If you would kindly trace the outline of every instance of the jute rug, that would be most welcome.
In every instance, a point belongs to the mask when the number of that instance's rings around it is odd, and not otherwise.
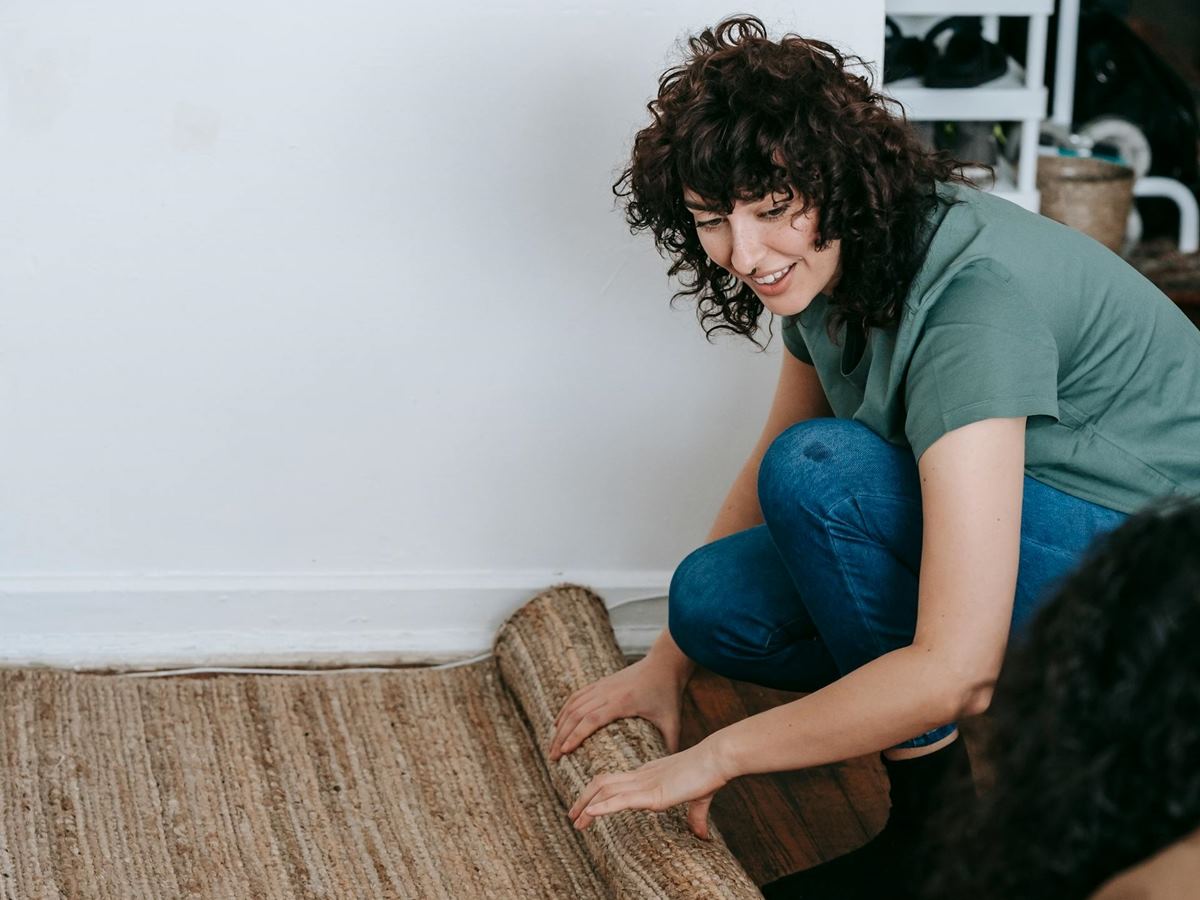
[[[512,615],[498,631],[490,658],[454,668],[309,675],[219,675],[200,678],[137,678],[37,669],[0,670],[0,896],[7,900],[212,898],[280,900],[298,898],[489,898],[762,898],[713,826],[711,843],[690,834],[682,805],[665,812],[629,811],[602,817],[581,833],[573,828],[566,811],[594,774],[631,769],[667,753],[658,730],[644,719],[622,719],[600,730],[573,753],[551,764],[544,755],[558,710],[574,690],[625,665],[601,599],[583,587],[562,584],[538,595]]]

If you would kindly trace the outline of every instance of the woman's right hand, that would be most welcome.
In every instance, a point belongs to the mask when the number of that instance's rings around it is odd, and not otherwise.
[[[555,720],[555,732],[548,751],[549,760],[553,761],[574,750],[583,740],[608,723],[624,717],[640,717],[653,723],[661,732],[669,753],[674,754],[678,749],[681,721],[682,696],[686,683],[669,667],[647,656],[574,692],[563,705]]]

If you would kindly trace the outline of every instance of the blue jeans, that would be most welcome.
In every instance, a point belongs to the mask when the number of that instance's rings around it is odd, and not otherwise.
[[[724,537],[690,553],[675,570],[669,590],[669,632],[682,651],[695,662],[722,676],[789,691],[814,691],[891,650],[911,645],[915,630],[923,521],[918,469],[910,449],[889,444],[864,425],[845,419],[814,419],[792,426],[773,441],[761,463],[757,489],[765,524]],[[1027,476],[1024,480],[1019,568],[1012,622],[1013,633],[1019,631],[1074,565],[1094,538],[1124,522],[1126,514],[1072,496]],[[896,745],[903,748],[929,745],[954,732],[953,722]]]

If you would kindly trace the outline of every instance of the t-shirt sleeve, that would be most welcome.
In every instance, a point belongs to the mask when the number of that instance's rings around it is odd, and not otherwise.
[[[797,324],[794,316],[784,316],[782,320],[781,334],[785,347],[791,354],[807,364],[812,365],[813,360]]]
[[[1029,300],[1014,290],[1004,277],[987,269],[969,268],[958,274],[934,301],[916,338],[905,386],[905,434],[917,459],[944,433],[986,418],[1046,415],[1058,419],[1058,350],[1052,333]]]

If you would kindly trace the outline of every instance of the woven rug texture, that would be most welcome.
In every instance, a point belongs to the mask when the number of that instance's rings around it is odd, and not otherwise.
[[[284,900],[339,898],[445,898],[451,900],[526,898],[762,898],[713,825],[710,843],[690,834],[682,805],[664,812],[630,811],[602,817],[582,833],[573,829],[566,810],[595,774],[632,769],[667,753],[658,729],[640,718],[621,719],[600,730],[571,754],[551,764],[544,755],[558,710],[573,691],[625,665],[601,598],[582,586],[560,585],[539,594],[510,616],[496,634],[493,657],[456,668],[310,675],[227,675],[145,678],[40,669],[0,669],[0,897],[4,900],[133,900],[169,898]]]

